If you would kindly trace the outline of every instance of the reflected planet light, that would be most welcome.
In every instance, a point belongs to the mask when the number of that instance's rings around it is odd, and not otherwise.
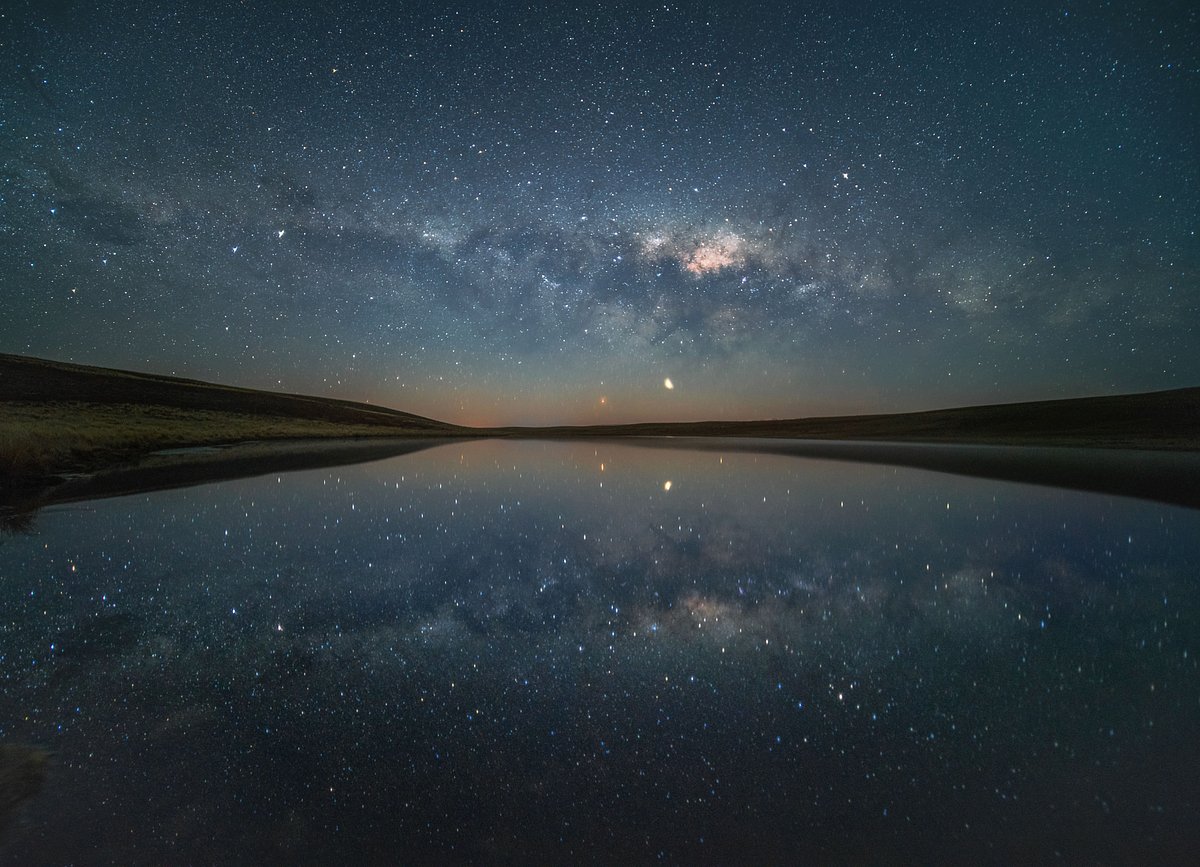
[[[6,538],[0,548],[0,607],[6,614],[0,668],[0,740],[47,749],[53,770],[2,850],[11,863],[75,863],[100,850],[121,862],[206,862],[369,861],[395,851],[417,861],[485,861],[499,850],[550,863],[596,852],[623,862],[859,862],[893,850],[919,861],[1022,860],[1022,853],[1060,851],[1066,861],[1182,862],[1193,849],[1200,781],[1179,769],[1200,765],[1194,637],[1200,633],[1200,512],[1151,503],[880,466],[737,452],[691,452],[626,444],[488,441],[442,446],[384,461],[99,501],[84,511],[43,511],[35,535]]]

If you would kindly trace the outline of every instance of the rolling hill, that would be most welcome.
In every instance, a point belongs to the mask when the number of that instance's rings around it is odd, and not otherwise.
[[[657,422],[624,425],[468,428],[384,407],[336,399],[249,389],[166,376],[72,364],[14,355],[0,355],[0,481],[8,486],[44,484],[48,480],[139,460],[161,450],[251,442],[380,438],[516,437],[533,438],[621,437],[723,437],[869,441],[901,443],[962,443],[1019,446],[1065,446],[1200,451],[1200,387],[1147,393],[980,406],[895,414],[741,421]]]

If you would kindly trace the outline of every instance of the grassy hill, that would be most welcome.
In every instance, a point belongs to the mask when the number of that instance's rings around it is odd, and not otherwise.
[[[340,400],[224,386],[192,380],[0,354],[0,477],[11,484],[42,479],[49,475],[85,471],[129,460],[156,450],[255,440],[283,440],[305,438],[454,436],[469,433],[466,429],[401,411]]]
[[[392,409],[348,401],[220,385],[189,379],[51,361],[21,356],[0,354],[0,402],[71,402],[98,405],[132,404],[351,424],[379,425],[414,430],[442,432],[459,429],[453,425]]]
[[[347,438],[529,437],[550,438],[603,437],[759,437],[829,440],[1079,446],[1200,451],[1200,387],[1131,395],[982,406],[898,414],[753,421],[721,421],[594,426],[467,428],[396,410],[349,401],[225,386],[193,380],[0,354],[0,481],[8,485],[36,484],[53,476],[92,471],[137,459],[158,450],[251,441]]]

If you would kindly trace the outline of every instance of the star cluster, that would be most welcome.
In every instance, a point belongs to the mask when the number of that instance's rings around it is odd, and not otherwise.
[[[803,415],[1172,387],[1200,382],[1197,292],[1197,13],[1157,4],[1006,4],[965,12],[960,4],[678,4],[385,4],[162,7],[153,3],[25,3],[2,12],[0,88],[0,347],[7,351],[370,400],[459,422],[497,423]]]

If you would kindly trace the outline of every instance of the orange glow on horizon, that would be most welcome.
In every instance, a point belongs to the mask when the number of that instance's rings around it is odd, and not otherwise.
[[[708,421],[739,421],[849,415],[867,412],[896,411],[902,407],[832,399],[824,395],[771,394],[731,389],[719,381],[683,382],[661,374],[648,380],[636,374],[628,389],[615,393],[607,391],[600,396],[585,385],[543,383],[541,387],[516,388],[505,398],[506,390],[493,384],[486,388],[464,387],[448,395],[436,391],[353,393],[339,395],[342,399],[362,401],[439,421],[468,427],[547,426],[570,425],[660,423]],[[668,389],[664,379],[670,379],[673,388]]]

